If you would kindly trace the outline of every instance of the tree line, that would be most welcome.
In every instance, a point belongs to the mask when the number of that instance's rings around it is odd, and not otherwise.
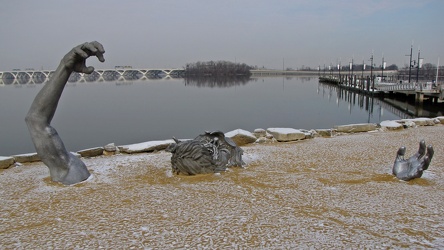
[[[249,70],[253,68],[244,63],[235,63],[227,61],[216,61],[202,62],[198,61],[200,62],[186,64],[185,71],[185,77],[205,77],[209,76],[216,77],[239,76],[247,76],[247,77],[251,76],[251,71]]]
[[[412,77],[416,77],[418,75],[420,79],[433,80],[436,78],[437,69],[437,65],[436,65],[429,63],[425,63],[418,70],[417,66],[414,66],[409,70],[409,65],[405,65],[405,67],[399,70],[398,69],[398,74],[401,75],[408,75],[410,71]],[[444,66],[440,66],[438,72],[440,82],[444,77]]]

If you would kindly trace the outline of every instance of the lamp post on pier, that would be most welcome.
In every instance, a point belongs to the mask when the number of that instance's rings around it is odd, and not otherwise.
[[[382,70],[381,83],[384,79],[384,72],[383,74],[386,64],[385,60],[384,62],[384,57],[382,53],[382,63],[381,68]]]
[[[338,67],[337,65],[338,69],[339,79],[339,83],[341,83],[341,63],[339,60]]]
[[[354,58],[352,57],[351,67],[351,71],[352,81],[353,83],[354,73],[353,74],[354,70],[353,72],[354,68],[353,70],[354,64]]]
[[[372,83],[372,87],[374,90],[374,86],[373,73],[373,52],[370,59],[371,63],[370,68],[371,66],[371,71],[370,82]]]
[[[411,76],[412,60],[412,55],[413,41],[412,43],[410,53],[410,55],[405,55],[410,57],[409,62],[409,76],[408,81],[410,84],[411,80]]]
[[[417,69],[417,74],[416,81],[418,84],[419,80],[419,69],[422,68],[423,58],[420,58],[420,49],[418,50],[418,54]]]

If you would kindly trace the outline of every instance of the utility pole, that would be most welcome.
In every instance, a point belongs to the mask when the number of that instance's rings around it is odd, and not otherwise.
[[[385,67],[385,63],[383,53],[382,56],[382,67],[381,65],[382,70],[381,83],[384,79],[384,74],[383,74]]]
[[[366,66],[365,63],[364,58],[363,60],[362,73],[362,74],[361,78],[364,79],[364,71]]]
[[[409,63],[409,79],[408,81],[410,84],[411,80],[411,76],[412,60],[412,55],[413,41],[411,47],[410,55],[406,55],[406,56],[410,56]]]
[[[341,62],[339,61],[338,65],[339,79],[339,83],[341,83]]]
[[[417,74],[416,81],[418,84],[419,80],[419,70],[422,66],[422,62],[423,58],[420,58],[420,49],[418,50],[418,54],[417,69]]]
[[[354,74],[353,71],[354,57],[352,57],[351,68],[351,70],[352,74],[351,72],[352,78],[353,79],[354,78],[353,75]]]
[[[371,66],[371,71],[370,82],[372,83],[372,87],[374,90],[374,86],[373,73],[372,75],[373,71],[373,51],[370,59],[371,63],[370,68]]]

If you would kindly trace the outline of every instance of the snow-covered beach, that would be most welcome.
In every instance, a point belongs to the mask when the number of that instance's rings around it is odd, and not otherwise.
[[[63,186],[50,181],[47,167],[41,162],[25,163],[0,171],[0,197],[1,201],[0,246],[5,249],[52,248],[176,249],[265,248],[324,248],[328,247],[343,248],[444,248],[444,156],[443,152],[444,124],[421,126],[393,131],[379,131],[338,135],[330,138],[318,137],[308,140],[278,143],[250,144],[243,146],[246,168],[234,168],[224,173],[193,176],[171,175],[170,153],[164,152],[107,155],[83,159],[92,175],[87,181],[73,186]],[[390,173],[399,146],[407,146],[407,157],[416,152],[421,139],[434,146],[435,152],[431,165],[422,178],[408,182],[400,181]]]

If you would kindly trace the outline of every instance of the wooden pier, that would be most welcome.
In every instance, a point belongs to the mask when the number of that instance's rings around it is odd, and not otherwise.
[[[361,94],[370,95],[376,95],[380,94],[379,91],[375,90],[372,85],[373,84],[369,77],[359,79],[355,78],[343,77],[340,78],[335,76],[329,76],[325,77],[319,77],[319,82],[324,83],[336,85],[341,88],[354,92],[363,93]]]
[[[394,94],[415,95],[416,101],[422,103],[426,99],[431,98],[435,104],[440,100],[444,100],[444,85],[440,83],[440,84],[431,82],[417,83],[376,83],[368,76],[365,78],[358,79],[355,77],[349,77],[325,76],[323,77],[319,77],[319,82],[337,85],[338,87],[346,89],[350,91],[361,93],[368,95],[384,96],[386,94]]]

